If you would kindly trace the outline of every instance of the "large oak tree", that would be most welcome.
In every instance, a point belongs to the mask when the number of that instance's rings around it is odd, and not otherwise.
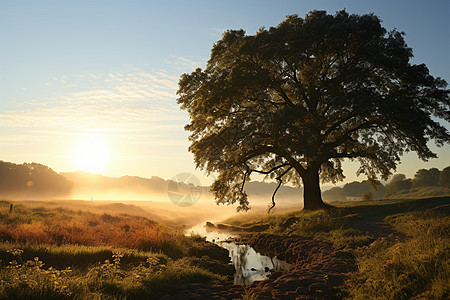
[[[253,172],[265,174],[281,183],[289,181],[304,186],[304,209],[314,209],[326,206],[321,199],[320,180],[335,182],[344,178],[341,166],[343,159],[347,158],[360,161],[359,174],[364,174],[374,182],[378,177],[387,178],[396,167],[405,152],[414,151],[423,161],[436,156],[426,144],[432,139],[439,147],[450,141],[450,133],[436,120],[441,119],[450,121],[450,101],[446,81],[430,75],[426,65],[411,65],[412,51],[406,44],[402,33],[395,30],[388,32],[380,25],[380,19],[372,14],[350,15],[343,10],[331,16],[324,11],[312,11],[304,19],[292,14],[275,28],[261,29],[254,35],[246,35],[243,30],[229,30],[214,44],[206,69],[182,75],[179,82],[178,103],[190,114],[190,123],[184,128],[191,132],[189,149],[194,155],[197,167],[220,174],[211,187],[218,203],[239,203],[238,209],[248,209],[249,204],[243,186]]]

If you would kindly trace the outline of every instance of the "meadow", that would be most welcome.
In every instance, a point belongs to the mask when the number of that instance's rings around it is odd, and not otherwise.
[[[10,203],[4,200],[0,205],[0,258],[1,262],[0,283],[0,299],[131,299],[152,298],[160,293],[190,282],[199,282],[212,283],[226,280],[226,277],[213,272],[214,268],[209,268],[204,266],[226,264],[228,257],[226,251],[212,244],[206,243],[203,238],[196,236],[187,237],[181,231],[140,216],[99,214],[62,208],[51,209],[40,207],[28,207],[24,205],[14,205],[13,212],[9,212]]]
[[[197,236],[186,236],[183,230],[159,223],[142,216],[84,211],[58,207],[45,207],[14,204],[13,212],[9,212],[10,201],[1,201],[0,206],[0,299],[152,299],[184,289],[188,284],[195,283],[211,284],[230,282],[227,251]],[[355,258],[355,269],[347,275],[345,284],[336,288],[334,296],[343,299],[444,299],[450,295],[450,215],[450,197],[438,197],[434,198],[372,200],[339,204],[330,210],[300,211],[285,213],[265,214],[253,213],[231,217],[220,223],[223,227],[236,232],[311,239],[330,242],[334,248],[350,253]],[[246,299],[258,299],[250,287],[245,287],[242,297]]]

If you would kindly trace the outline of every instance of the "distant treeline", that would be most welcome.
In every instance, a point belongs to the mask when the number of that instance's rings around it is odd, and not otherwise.
[[[366,200],[386,198],[401,195],[405,195],[411,193],[415,193],[426,188],[435,188],[435,193],[437,188],[450,189],[450,166],[445,168],[441,171],[436,168],[426,169],[421,169],[417,171],[412,179],[408,178],[403,174],[395,174],[387,185],[379,184],[374,187],[367,181],[358,182],[356,181],[346,184],[342,187],[334,187],[327,191],[323,192],[324,199],[328,201],[343,201],[355,199],[361,199]]]
[[[123,191],[144,192],[150,195],[167,193],[167,181],[158,177],[146,178],[127,176],[116,178],[80,172],[67,173],[59,174],[47,166],[37,163],[30,163],[16,164],[0,160],[0,199],[44,199],[73,196],[73,192],[87,191],[89,195],[93,195],[97,192],[112,192]],[[387,185],[379,184],[375,188],[367,181],[348,183],[341,187],[334,187],[322,193],[324,200],[329,202],[355,200],[366,200],[405,196],[413,192],[418,196],[427,195],[419,192],[436,193],[432,196],[442,196],[441,192],[450,194],[450,166],[441,171],[436,168],[418,170],[413,178],[408,178],[403,174],[395,174]],[[246,189],[249,195],[258,196],[264,198],[271,197],[276,183],[250,182]],[[285,186],[277,196],[295,201],[302,195],[302,189]],[[206,193],[209,188],[203,187]]]
[[[29,199],[52,198],[69,195],[72,189],[72,183],[63,176],[46,166],[38,163],[32,163],[16,164],[4,161],[0,161],[0,198],[23,198]]]

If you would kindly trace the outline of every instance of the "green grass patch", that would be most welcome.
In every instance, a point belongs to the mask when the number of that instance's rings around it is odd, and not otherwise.
[[[255,232],[254,228],[263,229],[256,231],[261,232],[285,236],[295,236],[303,238],[329,241],[333,243],[336,248],[345,248],[367,244],[371,241],[371,237],[365,233],[351,227],[352,220],[358,216],[350,210],[345,208],[337,207],[329,210],[303,211],[272,215],[261,215],[250,220],[243,217],[235,217],[224,221],[231,228],[236,231]]]
[[[169,258],[164,254],[125,248],[119,248],[108,246],[93,246],[73,245],[67,244],[59,246],[40,244],[25,244],[5,242],[0,244],[0,262],[3,267],[7,267],[9,262],[15,259],[12,251],[15,249],[21,249],[23,252],[20,258],[22,261],[33,260],[36,256],[45,262],[45,266],[60,269],[64,269],[68,267],[72,268],[85,269],[99,262],[103,262],[106,260],[112,260],[114,253],[118,252],[123,254],[122,261],[122,265],[131,267],[142,263],[151,258],[166,263]]]
[[[63,270],[59,270],[52,267],[48,267],[37,257],[31,260],[24,260],[24,250],[15,248],[8,252],[14,257],[2,269],[0,275],[0,299],[7,299],[121,299],[146,299],[154,297],[156,293],[163,291],[170,293],[177,284],[193,282],[214,283],[225,280],[226,278],[191,264],[190,258],[186,258],[175,260],[168,259],[166,263],[164,258],[159,255],[145,253],[141,253],[140,258],[148,257],[138,264],[123,263],[123,259],[126,255],[119,252],[114,252],[110,260],[106,260],[102,263],[98,262],[85,269],[73,268],[69,267]]]

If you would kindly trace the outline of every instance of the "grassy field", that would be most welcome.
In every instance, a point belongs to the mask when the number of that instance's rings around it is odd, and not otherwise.
[[[0,205],[0,299],[135,299],[150,298],[162,291],[169,291],[179,284],[194,282],[212,283],[227,280],[222,276],[199,266],[199,262],[205,265],[204,261],[220,264],[227,261],[228,255],[222,252],[199,237],[187,237],[182,232],[155,222],[143,217],[124,215],[95,214],[61,208],[53,209],[27,207],[22,205],[15,205],[13,211],[9,212],[9,202],[3,201]]]
[[[150,299],[161,292],[169,293],[191,282],[215,283],[227,280],[220,269],[227,261],[228,255],[198,236],[187,236],[181,231],[140,216],[104,214],[99,214],[62,208],[48,208],[14,205],[13,211],[9,212],[9,202],[4,201],[0,203],[0,299]],[[424,199],[396,199],[343,204],[329,210],[305,211],[267,215],[252,214],[230,218],[222,223],[236,231],[273,234],[329,241],[337,248],[354,254],[358,271],[348,274],[346,285],[339,288],[346,299],[444,299],[450,296],[450,272],[449,259],[450,237],[450,197]],[[242,296],[249,298],[250,292]]]
[[[332,209],[309,212],[300,212],[248,218],[236,217],[224,221],[225,225],[237,231],[250,232],[261,232],[287,236],[296,236],[332,242],[335,247],[352,253],[356,256],[357,271],[350,274],[345,286],[340,288],[347,299],[447,299],[450,295],[450,197],[440,198],[372,201],[347,204]]]

